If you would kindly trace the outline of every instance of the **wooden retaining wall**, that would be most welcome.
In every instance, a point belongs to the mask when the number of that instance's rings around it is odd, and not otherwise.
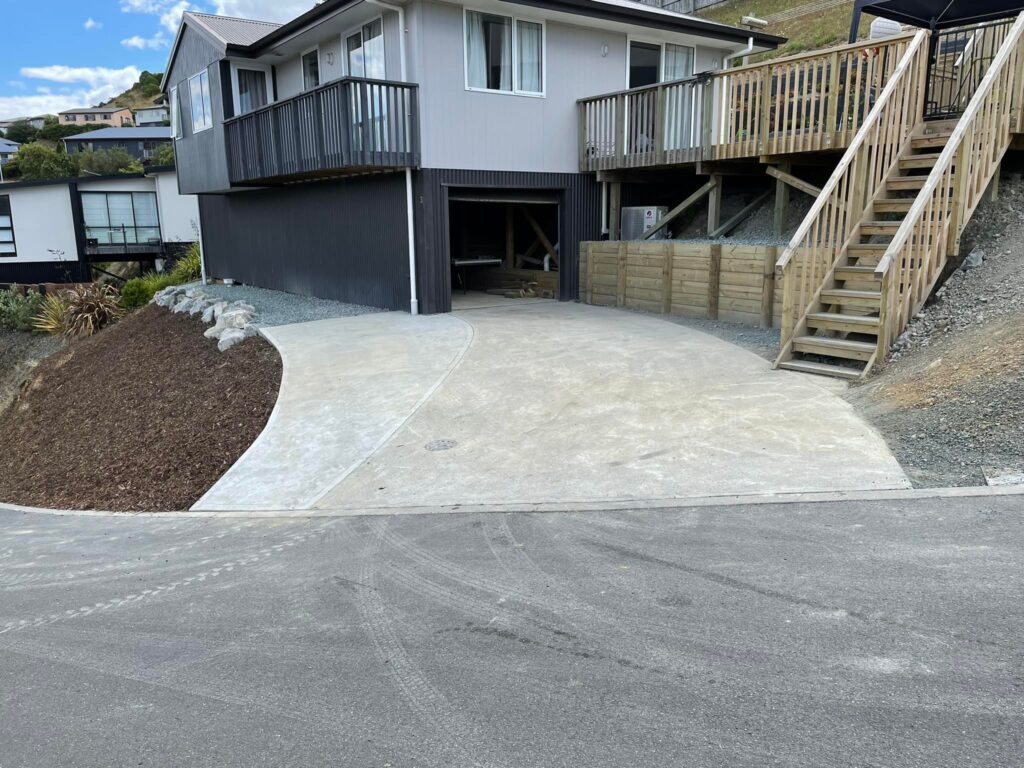
[[[765,327],[779,327],[782,306],[781,285],[775,285],[775,262],[782,249],[774,246],[757,246],[663,240],[659,241],[602,241],[580,243],[580,300],[589,304],[621,307],[656,313],[722,320],[728,322]]]

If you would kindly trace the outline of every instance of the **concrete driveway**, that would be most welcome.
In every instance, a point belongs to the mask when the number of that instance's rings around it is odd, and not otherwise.
[[[232,469],[197,503],[195,510],[371,510],[559,505],[677,499],[717,495],[837,491],[910,487],[906,477],[881,438],[836,393],[834,382],[773,370],[766,361],[738,347],[692,329],[639,314],[551,301],[511,302],[422,318],[393,312],[267,328],[267,336],[283,354],[284,374],[278,405],[264,433]]]

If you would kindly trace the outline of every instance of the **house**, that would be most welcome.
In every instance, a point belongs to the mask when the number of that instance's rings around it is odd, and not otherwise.
[[[20,146],[17,142],[11,141],[0,137],[0,165],[4,165],[12,159]]]
[[[144,163],[152,160],[161,145],[168,144],[172,141],[170,127],[127,127],[123,128],[103,128],[67,137],[63,141],[68,154],[89,150],[104,150],[118,148],[124,149],[132,156]]]
[[[559,299],[578,297],[578,242],[598,238],[601,230],[601,187],[593,174],[580,171],[577,99],[723,68],[732,58],[777,47],[782,38],[711,22],[626,0],[471,0],[466,4],[428,0],[328,0],[284,25],[187,12],[175,39],[161,87],[170,103],[181,193],[199,195],[206,268],[211,276],[287,291],[422,313],[450,311],[453,286],[479,266],[544,280]]]
[[[198,239],[199,213],[196,197],[178,194],[176,174],[173,167],[151,167],[143,173],[8,183],[0,186],[0,284],[79,281],[89,279],[91,262],[138,261],[150,263],[177,253]]]
[[[133,114],[135,126],[142,127],[157,127],[169,125],[169,107],[165,104],[161,104],[135,110]]]
[[[0,136],[4,135],[7,129],[15,123],[24,122],[28,123],[33,129],[38,130],[44,126],[46,118],[50,115],[40,115],[32,117],[18,117],[0,120]]]
[[[79,108],[67,110],[58,113],[59,124],[92,123],[106,124],[115,127],[132,126],[132,111],[127,108],[111,106],[109,107]]]

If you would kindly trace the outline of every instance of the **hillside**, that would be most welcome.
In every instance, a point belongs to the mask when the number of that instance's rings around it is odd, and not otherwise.
[[[846,0],[754,0],[729,0],[724,3],[699,11],[696,15],[709,20],[738,25],[744,16],[753,16],[770,22],[764,32],[788,38],[788,42],[776,51],[765,55],[760,58],[769,58],[832,46],[847,42],[852,14],[853,3]],[[866,37],[873,17],[866,14],[862,16],[859,32],[861,37]],[[777,21],[771,17],[786,13],[791,16],[801,10],[807,11],[800,15]]]
[[[159,85],[163,73],[153,73],[143,70],[139,80],[132,87],[98,106],[106,107],[115,106],[136,109],[152,106],[154,98],[160,94]]]

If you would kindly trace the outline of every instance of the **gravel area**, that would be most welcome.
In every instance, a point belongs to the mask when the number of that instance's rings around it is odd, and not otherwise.
[[[1011,159],[1005,162],[999,200],[982,202],[962,238],[963,265],[953,265],[951,275],[895,345],[891,360],[865,384],[851,389],[847,397],[879,428],[916,486],[984,485],[990,477],[1024,472],[1024,178]]]
[[[722,244],[787,246],[815,200],[809,196],[791,189],[786,229],[780,237],[773,234],[774,218],[774,199],[772,195],[729,234],[714,241]],[[707,242],[707,205],[698,207],[674,237],[679,240]],[[760,192],[725,192],[723,198],[721,218],[723,222],[740,211]]]
[[[193,287],[201,287],[209,295],[223,298],[229,301],[241,300],[250,304],[256,309],[255,325],[267,327],[386,311],[379,308],[304,296],[249,286],[210,283],[204,287],[197,283]]]

